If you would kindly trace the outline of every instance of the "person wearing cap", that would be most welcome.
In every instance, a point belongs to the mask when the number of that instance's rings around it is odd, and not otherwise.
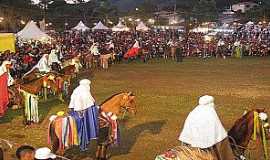
[[[13,79],[10,74],[9,71],[9,70],[11,67],[11,62],[9,61],[3,61],[2,65],[0,67],[0,118],[4,116],[7,110],[9,102],[9,98],[8,87],[9,86],[13,84]]]
[[[37,149],[35,153],[35,160],[51,160],[56,159],[57,156],[56,155],[52,153],[50,149],[46,147],[42,147],[42,148]]]
[[[87,79],[84,79],[80,81],[79,85],[73,92],[71,96],[70,104],[69,105],[69,109],[71,109],[70,114],[71,116],[75,118],[77,125],[78,132],[80,144],[80,149],[82,150],[86,150],[89,143],[91,139],[97,139],[99,126],[98,125],[98,116],[99,110],[97,106],[95,104],[95,100],[92,95],[90,89],[90,87],[91,81]]]
[[[16,151],[16,157],[20,160],[34,160],[35,154],[35,148],[31,146],[27,145],[22,145],[24,146],[20,146]]]
[[[222,124],[217,114],[215,109],[214,98],[208,95],[200,97],[198,106],[195,107],[189,114],[185,121],[184,126],[180,135],[179,140],[183,143],[191,146],[192,147],[203,149],[207,149],[214,153],[219,160],[234,160],[233,152],[229,144],[228,137],[227,133]]]

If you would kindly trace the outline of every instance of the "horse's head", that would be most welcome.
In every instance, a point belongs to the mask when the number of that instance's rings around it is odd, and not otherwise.
[[[135,95],[132,94],[132,92],[125,92],[124,94],[123,92],[121,103],[121,107],[125,110],[133,114],[136,114],[137,109],[136,111]]]
[[[244,153],[245,149],[248,145],[251,139],[256,140],[256,139],[260,139],[260,137],[265,137],[265,139],[270,139],[268,116],[264,109],[255,109],[247,112],[239,119],[235,122],[234,126],[229,130],[228,134],[230,138],[231,145],[234,151],[236,156],[240,155],[235,153],[239,151],[241,156]],[[241,146],[240,148],[236,146]]]

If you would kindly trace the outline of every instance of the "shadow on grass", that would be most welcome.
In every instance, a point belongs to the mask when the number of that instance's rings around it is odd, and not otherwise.
[[[121,155],[128,154],[132,148],[135,143],[136,143],[137,139],[141,133],[149,131],[147,132],[149,132],[154,135],[160,133],[163,126],[166,122],[166,120],[160,120],[158,121],[154,121],[142,124],[137,125],[129,129],[126,129],[124,128],[121,135],[121,142],[120,146],[116,148],[112,148],[112,156],[116,156]]]
[[[149,132],[154,135],[160,133],[161,131],[162,126],[165,125],[166,121],[165,120],[162,120],[158,121],[154,121],[142,124],[137,125],[129,129],[123,128],[121,131],[121,143],[119,147],[111,148],[112,152],[110,156],[112,157],[121,155],[128,154],[135,143],[136,143],[137,139],[141,133],[145,132]],[[88,158],[92,157],[91,158],[95,157],[96,145],[97,145],[96,141],[92,141],[89,146],[89,150],[88,150],[84,152],[80,152],[79,147],[74,147],[67,150],[66,149],[65,156],[67,157],[74,160],[80,160],[88,157]],[[126,126],[122,124],[127,122],[124,120],[120,122],[120,127],[124,126]]]
[[[38,110],[39,114],[40,122],[38,123],[43,123],[41,122],[45,119],[52,107],[53,106],[55,106],[61,104],[62,102],[55,98],[53,98],[46,101],[45,101],[41,99],[39,102]],[[25,119],[24,118],[24,109],[13,110],[9,108],[5,116],[4,117],[0,119],[0,124],[9,123],[10,123],[14,120],[21,120],[21,123],[23,123]]]

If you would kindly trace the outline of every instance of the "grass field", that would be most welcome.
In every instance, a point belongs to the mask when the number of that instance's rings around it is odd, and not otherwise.
[[[216,108],[225,127],[228,129],[232,126],[235,120],[241,116],[245,109],[249,109],[257,107],[265,107],[269,113],[270,95],[270,58],[264,58],[226,59],[210,59],[204,60],[195,58],[186,59],[180,65],[174,62],[161,60],[154,60],[146,64],[138,62],[133,62],[129,64],[120,64],[114,65],[107,71],[102,70],[94,71],[92,78],[92,92],[96,98],[97,102],[100,103],[112,94],[122,91],[131,91],[136,95],[136,99],[138,112],[135,116],[130,115],[127,121],[121,124],[121,147],[112,149],[112,160],[153,160],[155,156],[169,148],[180,144],[177,140],[180,131],[187,115],[196,105],[199,96],[206,94],[213,95],[216,99]],[[47,145],[47,132],[48,116],[61,110],[66,110],[67,105],[63,104],[56,100],[51,100],[47,102],[41,102],[40,107],[40,113],[43,120],[40,124],[26,127],[22,123],[22,111],[9,111],[7,117],[0,122],[0,138],[8,139],[19,144],[31,144],[38,147]],[[86,156],[92,156],[92,152],[76,154],[79,150],[75,149],[68,153],[73,159],[80,159]],[[90,73],[85,72],[79,77],[83,78],[90,77]],[[255,159],[260,159],[257,151],[251,156]],[[16,152],[13,149],[11,153]]]

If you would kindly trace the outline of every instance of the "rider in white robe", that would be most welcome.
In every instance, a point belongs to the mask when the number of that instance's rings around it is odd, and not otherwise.
[[[199,98],[199,105],[194,108],[189,114],[186,120],[182,131],[179,137],[180,141],[193,147],[204,149],[208,149],[213,147],[217,147],[221,146],[221,149],[215,149],[221,153],[216,153],[220,160],[232,160],[233,154],[231,149],[228,143],[228,137],[227,133],[222,124],[215,110],[214,97],[206,95]],[[220,145],[219,143],[225,143]]]
[[[97,106],[95,104],[95,100],[91,94],[90,89],[91,80],[85,79],[80,81],[80,85],[74,90],[71,96],[71,100],[69,106],[71,110],[70,114],[76,121],[80,143],[80,149],[84,151],[85,150],[87,150],[87,146],[91,140],[96,139],[98,136],[98,132],[99,128],[98,119],[99,110]]]
[[[52,52],[49,54],[48,61],[48,65],[50,66],[54,63],[59,63],[57,64],[61,65],[61,62],[60,62],[56,53],[56,49],[55,51],[54,49],[50,51]]]

